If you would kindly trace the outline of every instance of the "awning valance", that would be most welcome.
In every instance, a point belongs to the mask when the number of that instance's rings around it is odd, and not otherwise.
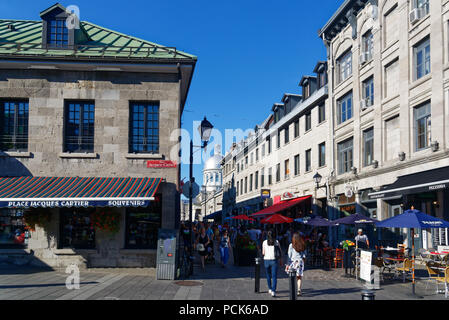
[[[220,211],[222,210],[218,211],[209,215],[204,217],[204,220],[212,220],[222,215],[222,211]]]
[[[290,200],[286,200],[264,209],[256,213],[249,215],[256,218],[270,215],[278,213],[288,209],[308,199],[312,199],[312,196],[304,196],[306,197],[301,197]]]
[[[149,202],[154,200],[154,196],[162,180],[159,178],[102,178],[62,177],[5,177],[0,179],[0,208],[61,207],[145,207],[149,205]]]
[[[382,199],[394,196],[421,193],[442,190],[449,188],[449,167],[440,168],[398,177],[397,181],[377,192],[369,193],[369,199]]]

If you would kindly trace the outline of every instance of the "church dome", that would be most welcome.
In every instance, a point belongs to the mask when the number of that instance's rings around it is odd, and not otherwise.
[[[223,160],[223,156],[219,154],[215,154],[207,160],[205,164],[203,169],[204,171],[213,170],[220,170],[221,168],[221,161]]]

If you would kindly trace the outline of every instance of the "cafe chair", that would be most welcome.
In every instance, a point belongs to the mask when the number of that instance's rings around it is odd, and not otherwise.
[[[433,282],[433,280],[436,284],[436,291],[438,294],[438,283],[439,285],[438,279],[442,277],[440,277],[438,269],[433,269],[437,266],[435,263],[428,261],[426,264],[426,268],[428,273],[429,279],[428,277],[429,281],[426,282],[426,286],[425,291],[426,289],[427,291],[429,282]]]
[[[337,248],[335,252],[334,263],[334,267],[337,268],[338,268],[338,265],[341,264],[341,268],[343,268],[344,250],[345,249],[341,249]]]
[[[412,269],[412,262],[411,260],[406,258],[403,263],[403,267],[398,267],[396,268],[396,272],[404,274],[403,275],[403,281],[405,284],[406,276],[406,275],[411,273]]]
[[[441,277],[437,278],[437,281],[445,284],[445,298],[448,298],[449,294],[449,267],[446,267],[445,271],[444,272],[444,277]]]

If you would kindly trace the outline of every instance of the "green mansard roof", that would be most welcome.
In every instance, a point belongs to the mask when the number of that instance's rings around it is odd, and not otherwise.
[[[114,59],[151,60],[197,60],[196,56],[179,51],[171,47],[167,47],[101,27],[89,22],[83,21],[80,22],[80,29],[75,31],[75,46],[67,49],[58,49],[46,48],[42,43],[42,35],[43,21],[7,20],[0,20],[0,56],[19,57],[73,58]]]

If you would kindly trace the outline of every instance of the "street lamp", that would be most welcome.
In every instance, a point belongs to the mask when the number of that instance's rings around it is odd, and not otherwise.
[[[321,186],[320,185],[320,184],[322,180],[322,176],[317,172],[313,177],[313,179],[316,185],[316,192],[318,189],[325,188],[326,192],[326,202],[327,202],[328,196],[328,190],[326,185],[325,184]],[[317,195],[315,192],[315,197],[316,199]],[[326,208],[327,206],[327,204],[326,203]]]
[[[192,209],[193,205],[193,183],[195,182],[195,178],[193,176],[193,149],[194,147],[192,138],[190,141],[190,154],[189,177],[189,214],[191,223],[190,226],[191,242],[190,244],[193,249],[193,213]],[[194,146],[197,148],[204,149],[206,148],[212,133],[213,126],[205,117],[198,129],[200,133],[202,144],[201,146]]]

